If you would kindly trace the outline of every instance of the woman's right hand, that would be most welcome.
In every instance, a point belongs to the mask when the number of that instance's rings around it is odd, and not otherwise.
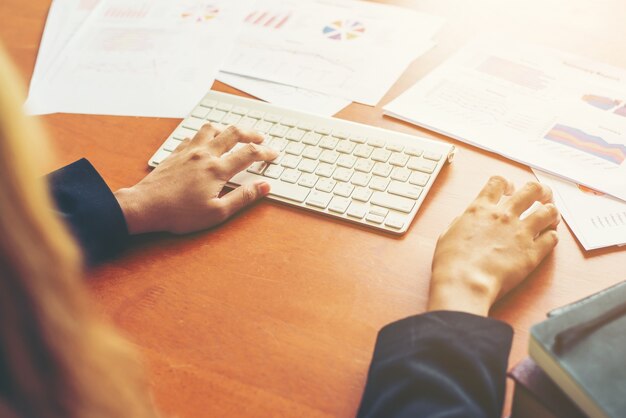
[[[428,311],[445,310],[462,311],[486,316],[492,304],[526,278],[553,249],[557,243],[556,227],[561,217],[552,202],[552,193],[549,188],[538,183],[530,182],[514,194],[512,184],[502,177],[492,177],[471,205],[440,237],[434,253]],[[519,217],[536,202],[542,203],[523,220]]]

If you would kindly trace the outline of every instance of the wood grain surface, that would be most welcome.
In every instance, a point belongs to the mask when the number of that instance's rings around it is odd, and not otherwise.
[[[181,417],[352,417],[358,407],[377,331],[391,321],[422,312],[426,304],[432,253],[439,233],[465,208],[491,174],[505,175],[519,185],[534,178],[528,168],[466,145],[383,116],[380,108],[438,65],[473,36],[483,32],[501,33],[588,56],[626,68],[626,3],[621,0],[420,0],[390,2],[448,18],[437,39],[439,46],[415,62],[377,107],[351,105],[337,116],[394,130],[434,137],[454,143],[460,150],[453,164],[445,168],[406,236],[395,238],[271,202],[262,202],[217,229],[182,237],[155,235],[136,238],[124,255],[90,273],[89,284],[98,306],[142,350],[157,403],[167,415]],[[526,356],[529,326],[543,319],[547,311],[623,280],[626,253],[618,248],[584,252],[565,224],[559,227],[560,244],[555,251],[522,286],[494,308],[491,315],[512,324],[516,331],[510,365]],[[85,156],[95,165],[113,189],[134,184],[148,172],[147,160],[179,121],[164,119],[57,114],[41,118],[56,149],[55,168]],[[0,37],[26,81],[30,80],[50,0],[0,0]],[[238,93],[218,82],[214,89]],[[509,386],[504,415],[509,411],[511,390]]]

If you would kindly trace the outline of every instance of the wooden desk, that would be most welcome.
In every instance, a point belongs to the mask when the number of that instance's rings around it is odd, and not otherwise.
[[[455,162],[445,169],[408,234],[396,239],[266,201],[215,230],[184,237],[150,236],[140,238],[121,258],[95,270],[90,282],[95,300],[120,329],[138,344],[145,357],[157,403],[167,415],[183,417],[219,416],[276,417],[352,417],[358,406],[377,331],[387,323],[425,310],[432,254],[438,234],[461,212],[491,174],[501,174],[520,184],[534,178],[527,168],[457,142],[460,151]],[[441,62],[475,33],[492,29],[626,67],[624,0],[409,0],[394,2],[448,18],[448,22],[438,37],[440,46],[416,62],[383,100],[385,104]],[[559,228],[560,245],[530,279],[493,310],[493,316],[513,324],[516,332],[511,358],[511,365],[526,356],[529,326],[543,319],[546,311],[623,280],[626,253],[616,248],[585,253],[563,223]],[[148,172],[146,160],[179,121],[175,120],[69,115],[52,115],[43,118],[58,153],[58,166],[86,156],[93,162],[113,189],[133,184]],[[0,35],[26,80],[30,79],[50,0],[1,0],[0,5]],[[410,133],[438,136],[382,116],[381,108],[351,105],[339,117]],[[229,92],[235,91],[219,83],[214,88]]]

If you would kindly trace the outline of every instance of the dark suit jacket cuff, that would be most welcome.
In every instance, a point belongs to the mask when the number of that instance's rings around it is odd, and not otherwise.
[[[85,159],[81,159],[48,175],[50,190],[61,216],[65,221],[82,248],[85,256],[86,262],[91,265],[110,257],[121,251],[128,239],[128,230],[122,210],[112,192],[90,162]]]

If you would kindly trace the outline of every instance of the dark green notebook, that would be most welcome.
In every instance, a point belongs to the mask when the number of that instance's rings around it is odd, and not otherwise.
[[[534,326],[531,330],[529,353],[532,358],[561,389],[591,418],[626,418],[626,281],[577,302],[559,309],[549,319]]]

